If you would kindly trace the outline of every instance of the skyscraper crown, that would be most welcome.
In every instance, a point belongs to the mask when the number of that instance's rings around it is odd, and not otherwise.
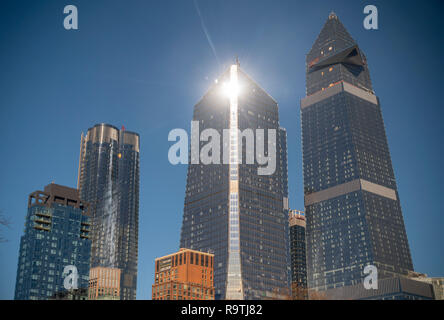
[[[332,55],[336,52],[341,51],[356,44],[355,40],[352,38],[348,32],[335,13],[331,12],[321,31],[307,56],[307,63],[308,63],[317,57],[322,50],[324,52],[325,56]]]
[[[329,19],[338,19],[337,15],[332,11],[329,16]]]
[[[356,42],[350,35],[335,13],[331,12],[320,33],[307,56],[306,67],[307,65],[307,96],[343,81],[368,91],[372,92],[372,86],[365,56],[358,46]]]

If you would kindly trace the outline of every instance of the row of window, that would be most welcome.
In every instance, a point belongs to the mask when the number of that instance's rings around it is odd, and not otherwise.
[[[200,254],[196,252],[189,252],[189,255],[186,251],[185,253],[181,253],[177,254],[172,257],[171,258],[171,266],[174,267],[188,263],[187,262],[187,257],[188,257],[190,264],[198,265],[206,267],[213,267],[213,257],[210,256],[206,254]],[[166,261],[164,260],[157,260],[156,263],[156,272],[160,272],[160,264],[161,264]]]

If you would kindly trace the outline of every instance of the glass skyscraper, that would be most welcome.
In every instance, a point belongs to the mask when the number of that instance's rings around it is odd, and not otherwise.
[[[307,57],[306,74],[306,96],[301,102],[305,206],[307,222],[307,256],[309,288],[319,290],[360,284],[367,275],[363,273],[365,265],[373,265],[377,267],[379,279],[393,277],[399,274],[407,274],[413,267],[407,238],[379,100],[372,88],[366,57],[333,12],[327,20]]]
[[[120,287],[120,300],[132,300],[136,298],[138,251],[138,224],[139,202],[139,134],[121,129],[107,124],[98,124],[88,130],[87,135],[81,137],[78,183],[81,199],[91,203],[91,207],[93,219],[91,259],[91,267],[121,268]]]
[[[286,152],[286,131],[279,127],[278,105],[275,100],[271,97],[239,68],[239,64],[234,64],[218,80],[195,106],[193,120],[196,127],[192,128],[191,141],[195,140],[201,150],[208,142],[199,141],[199,130],[214,129],[224,141],[220,149],[222,155],[219,163],[203,164],[196,156],[192,142],[186,189],[180,247],[214,253],[214,282],[216,299],[261,299],[272,293],[289,292],[288,247],[288,214]],[[275,167],[270,174],[261,174],[265,157],[274,157]],[[261,151],[258,147],[260,139],[266,152],[260,157]],[[256,152],[256,161],[249,161]],[[247,129],[251,129],[254,135],[249,134]],[[254,147],[247,149],[247,144]],[[261,140],[261,134],[266,138]]]
[[[35,191],[29,195],[28,206],[28,212],[26,218],[24,234],[21,238],[15,292],[15,300],[45,300],[62,293],[67,292],[64,286],[65,277],[71,274],[72,270],[63,275],[66,266],[73,266],[77,269],[78,279],[77,285],[79,289],[87,290],[89,276],[91,243],[90,237],[91,223],[89,205],[81,201],[77,190],[54,184],[45,186],[44,191]]]
[[[306,238],[305,234],[306,224],[305,214],[298,210],[290,210],[289,220],[290,236],[290,246],[291,268],[291,286],[293,299],[300,300],[304,300],[308,298],[307,291],[307,281],[306,258]]]

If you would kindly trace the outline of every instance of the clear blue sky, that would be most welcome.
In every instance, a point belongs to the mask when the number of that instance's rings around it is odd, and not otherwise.
[[[76,187],[80,133],[97,123],[106,122],[141,134],[141,164],[138,299],[150,299],[155,258],[178,250],[186,179],[186,165],[172,166],[168,161],[168,132],[175,127],[189,130],[193,106],[216,78],[238,55],[243,69],[279,102],[281,123],[288,131],[290,207],[303,210],[302,164],[299,101],[305,94],[305,57],[330,12],[334,10],[366,54],[375,90],[380,99],[415,269],[433,276],[444,276],[443,221],[443,111],[442,92],[443,58],[443,1],[358,1],[198,0],[201,19],[192,0],[160,1],[74,1],[27,1],[11,0],[0,3],[0,115],[1,123],[0,210],[11,219],[11,228],[0,230],[9,242],[0,243],[0,299],[13,299],[19,244],[26,213],[28,194],[51,182]],[[79,31],[66,31],[63,27],[63,8],[65,4],[76,4],[79,11]],[[363,9],[366,4],[375,4],[379,10],[379,31],[368,31],[363,28]],[[202,21],[214,46],[213,52],[202,26]]]

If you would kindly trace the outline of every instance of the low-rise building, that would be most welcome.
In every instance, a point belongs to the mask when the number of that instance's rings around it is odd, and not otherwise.
[[[214,255],[212,254],[189,249],[180,249],[178,252],[162,257],[155,259],[155,276],[154,283],[152,287],[152,300],[214,300]]]

